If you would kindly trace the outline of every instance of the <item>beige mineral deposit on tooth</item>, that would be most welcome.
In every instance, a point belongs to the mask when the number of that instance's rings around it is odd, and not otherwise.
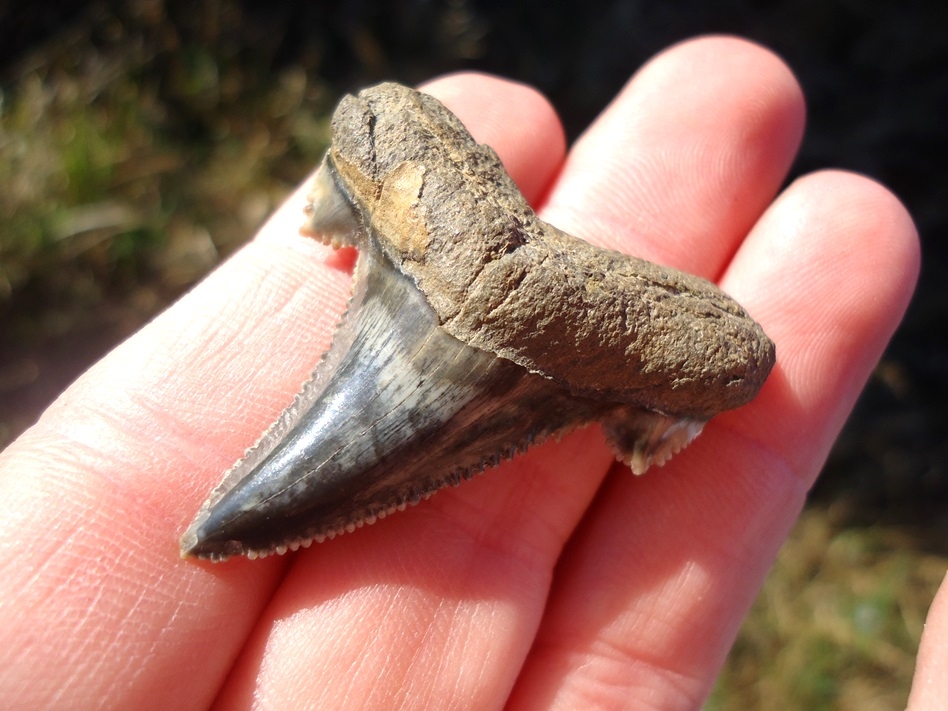
[[[333,116],[331,146],[315,178],[303,232],[334,247],[353,246],[359,250],[352,299],[327,353],[289,407],[223,478],[181,540],[182,555],[222,560],[234,555],[261,557],[332,538],[400,510],[550,437],[599,421],[616,455],[637,473],[666,460],[695,437],[710,417],[753,400],[774,365],[774,346],[757,323],[729,296],[703,279],[581,241],[538,219],[490,147],[476,143],[459,120],[434,98],[391,82],[343,98]]]

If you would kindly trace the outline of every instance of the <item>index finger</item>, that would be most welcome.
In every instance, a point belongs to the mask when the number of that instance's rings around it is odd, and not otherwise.
[[[557,584],[535,646],[515,694],[513,706],[533,707],[538,697],[565,707],[605,705],[618,699],[645,698],[656,708],[691,708],[701,705],[747,610],[852,404],[907,305],[919,261],[913,224],[898,201],[882,187],[855,175],[827,172],[798,180],[756,219],[746,236],[745,200],[762,208],[775,184],[771,168],[755,162],[753,149],[744,175],[735,177],[730,196],[720,194],[720,180],[704,180],[715,171],[695,170],[696,199],[644,222],[645,249],[663,251],[676,262],[698,258],[760,322],[777,345],[777,365],[757,399],[746,407],[720,415],[709,423],[704,434],[662,471],[634,480],[618,469],[608,479],[559,566]],[[772,109],[791,122],[800,109],[787,113],[788,96],[775,101],[774,86],[787,88],[790,72],[774,57],[746,43],[716,37],[680,46],[659,59],[666,74],[716,85],[720,100],[701,107],[698,113],[731,113],[754,96],[770,97]],[[646,182],[619,182],[619,191],[604,208],[664,201]],[[683,248],[648,239],[651,226],[675,224],[686,232],[701,221],[713,226],[706,236],[692,231]],[[675,164],[676,144],[654,145],[653,152]],[[739,129],[747,114],[732,116],[739,137],[756,134]],[[773,146],[784,142],[760,132],[757,139]],[[708,216],[690,214],[689,204]]]
[[[105,698],[121,709],[209,704],[282,576],[288,559],[236,560],[218,567],[179,560],[176,539],[207,493],[227,468],[291,400],[327,346],[350,289],[350,276],[333,264],[330,249],[298,235],[306,188],[302,187],[269,221],[258,237],[180,301],[82,376],[44,415],[36,425],[0,455],[0,494],[6,509],[0,521],[2,564],[0,624],[9,643],[0,650],[0,697],[15,706],[39,706],[67,696],[76,707],[97,705]],[[511,84],[483,80],[457,101],[473,106],[489,90],[495,100],[533,117],[534,133],[508,140],[508,133],[489,121],[478,128],[507,161],[530,194],[542,189],[561,159],[563,138],[554,115],[538,95]]]

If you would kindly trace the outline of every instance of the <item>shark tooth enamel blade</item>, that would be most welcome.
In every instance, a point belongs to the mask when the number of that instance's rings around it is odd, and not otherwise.
[[[598,421],[615,453],[637,473],[664,461],[691,441],[710,417],[753,400],[774,365],[775,348],[758,324],[732,299],[708,281],[626,255],[595,247],[538,220],[490,147],[475,142],[458,119],[434,98],[391,82],[343,98],[333,116],[331,146],[315,178],[303,232],[328,244],[358,248],[353,295],[330,348],[291,405],[224,477],[181,539],[182,555],[222,560],[240,553],[254,558],[295,549],[351,530],[415,503],[549,437]]]

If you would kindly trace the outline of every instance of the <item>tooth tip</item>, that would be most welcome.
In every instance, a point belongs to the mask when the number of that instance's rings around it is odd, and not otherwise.
[[[196,527],[193,523],[185,532],[182,536],[179,543],[179,554],[182,559],[186,559],[200,557],[199,546],[200,548],[200,541],[196,531]]]

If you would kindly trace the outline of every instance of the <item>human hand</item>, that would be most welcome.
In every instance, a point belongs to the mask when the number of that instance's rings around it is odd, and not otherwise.
[[[908,302],[919,263],[914,225],[896,199],[879,185],[853,174],[826,172],[804,177],[777,194],[800,141],[805,114],[800,89],[784,64],[763,49],[735,39],[707,38],[676,46],[643,68],[566,157],[562,131],[550,105],[524,86],[482,76],[452,76],[424,86],[457,114],[478,140],[492,145],[541,217],[571,234],[716,280],[756,318],[777,344],[778,364],[759,397],[747,407],[715,417],[698,440],[667,465],[638,479],[617,465],[595,426],[543,446],[402,514],[291,556],[213,565],[179,560],[176,540],[211,486],[291,399],[326,347],[349,292],[344,256],[297,235],[306,187],[295,193],[250,244],[172,308],[96,365],[55,403],[36,426],[0,455],[2,574],[0,578],[0,697],[13,707],[203,708],[217,700],[220,707],[575,708],[645,704],[655,708],[697,708],[707,694],[735,634],[851,406]],[[948,693],[948,680],[934,679],[911,700],[926,709]],[[933,634],[919,674],[948,667]],[[929,629],[948,630],[948,600],[933,610]]]

